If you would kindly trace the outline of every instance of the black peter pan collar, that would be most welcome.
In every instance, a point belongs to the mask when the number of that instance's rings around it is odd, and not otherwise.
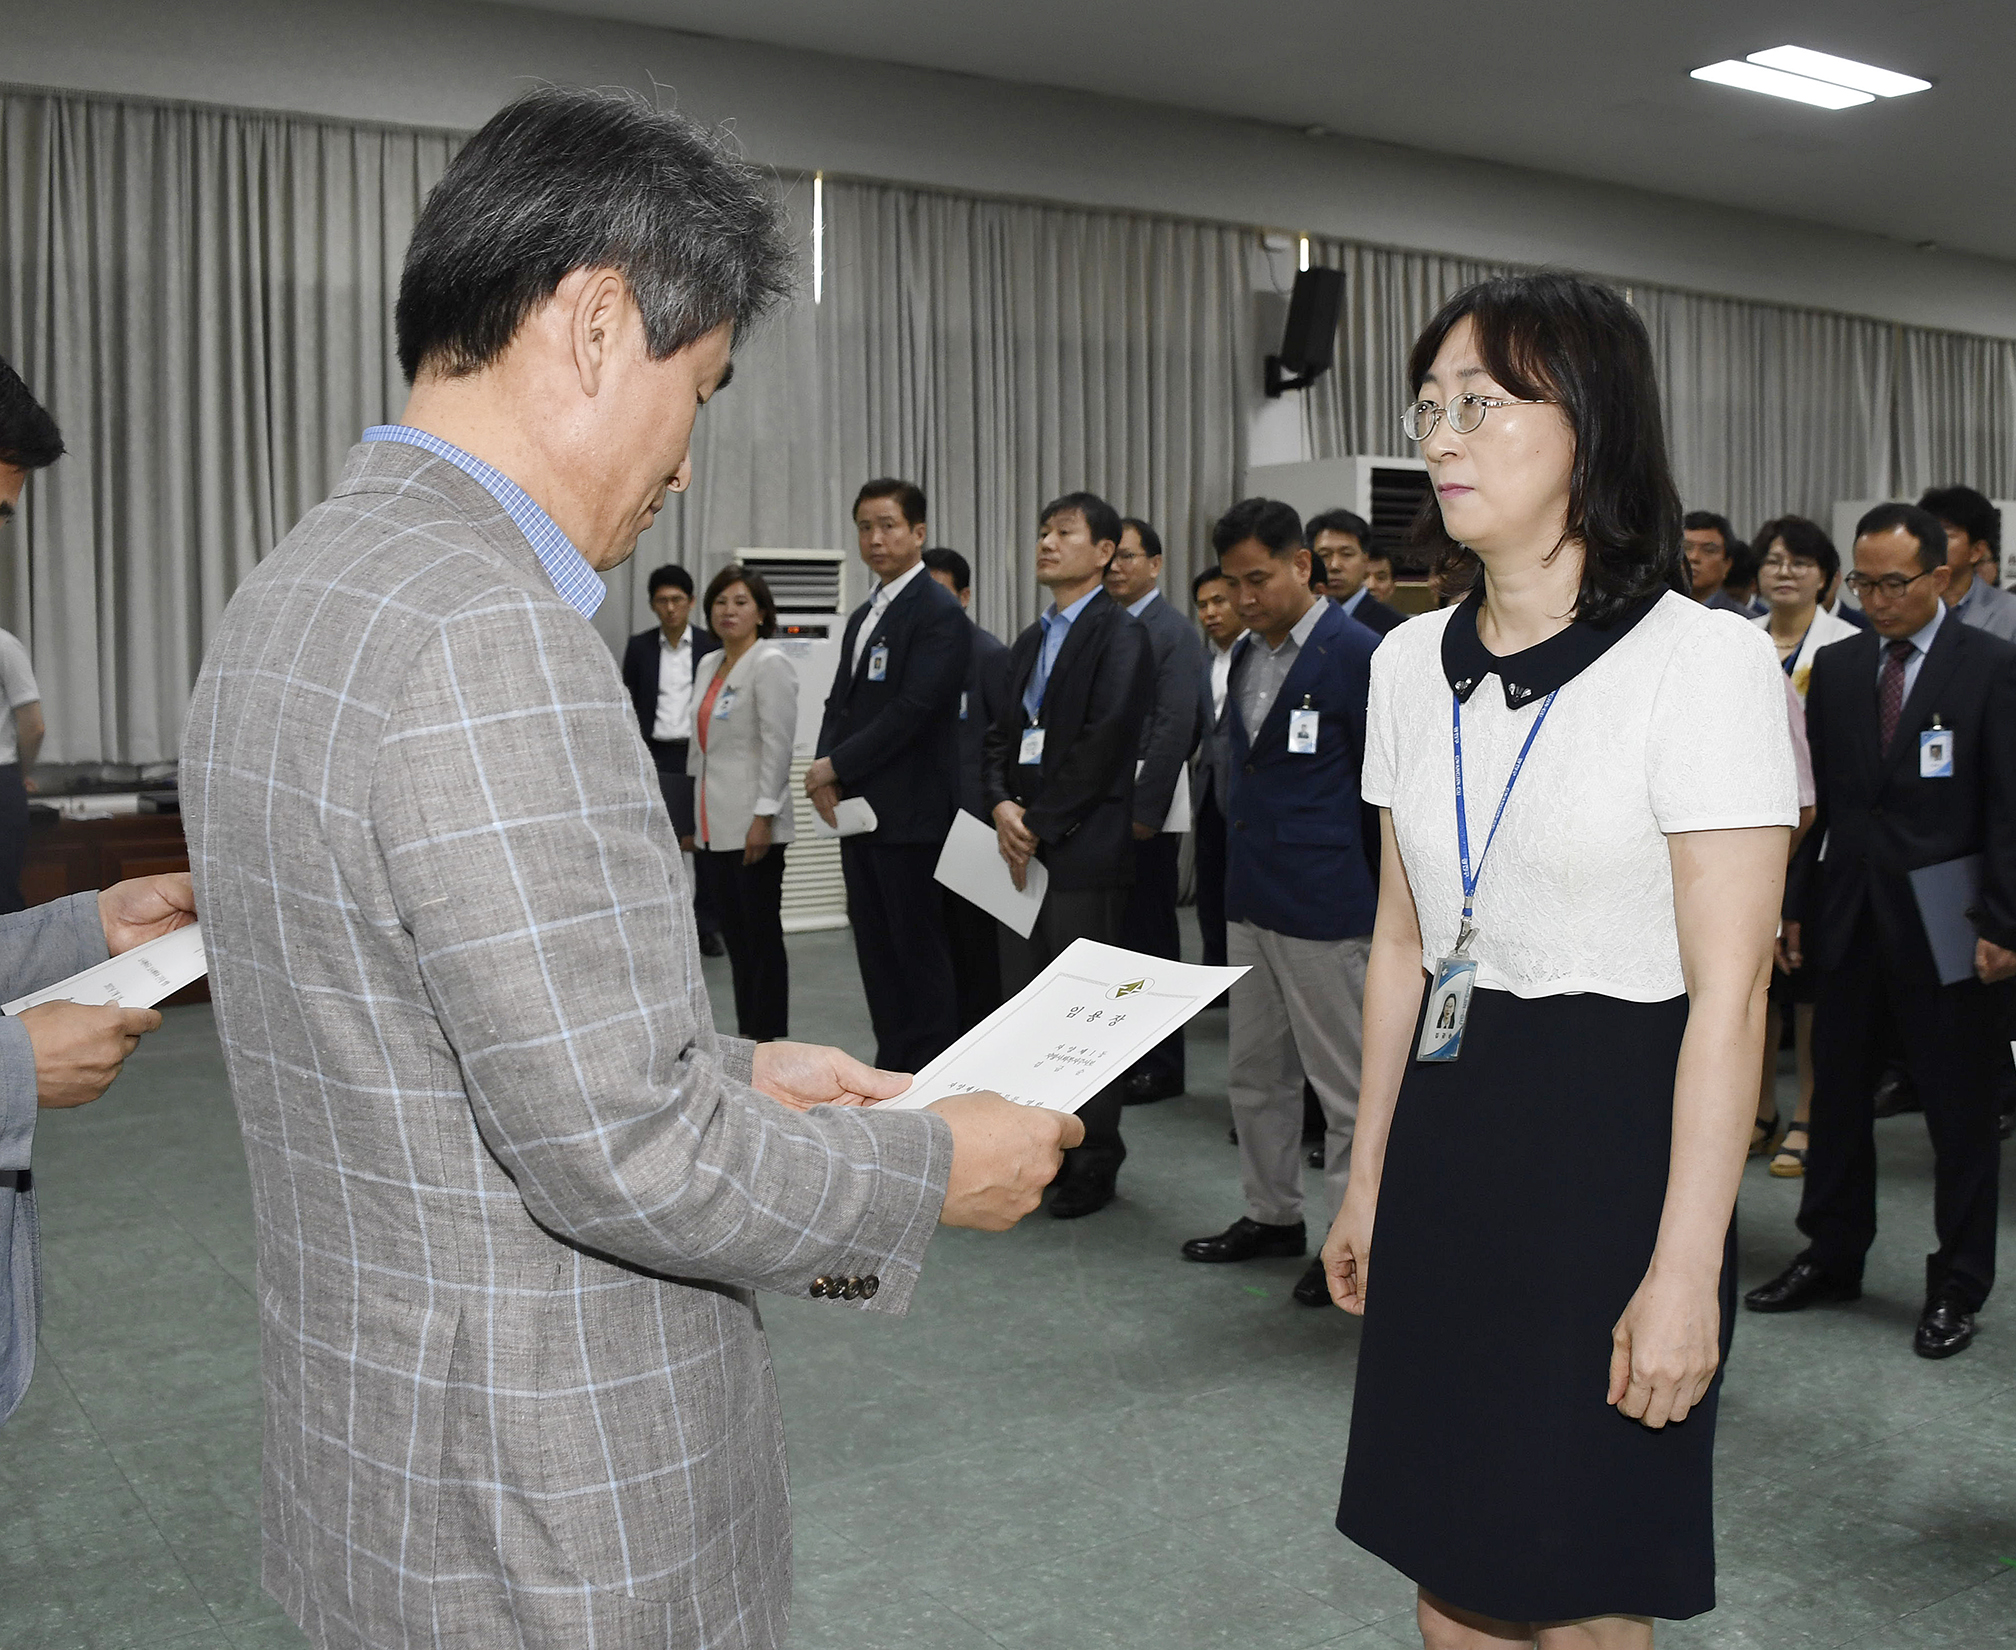
[[[1477,617],[1483,594],[1481,582],[1456,609],[1442,633],[1441,658],[1444,673],[1458,701],[1466,704],[1485,676],[1496,673],[1501,681],[1508,709],[1517,710],[1554,691],[1594,663],[1629,632],[1655,606],[1663,592],[1635,601],[1605,627],[1578,619],[1556,635],[1515,654],[1500,656],[1488,652],[1477,634]]]

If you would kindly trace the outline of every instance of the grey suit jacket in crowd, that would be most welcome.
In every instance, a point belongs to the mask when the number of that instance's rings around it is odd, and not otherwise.
[[[1989,584],[1977,575],[1963,617],[1965,622],[2007,641],[2016,643],[2016,595]]]
[[[26,1029],[18,1020],[0,1017],[0,1287],[6,1290],[0,1321],[0,1423],[18,1406],[33,1373],[40,1303],[39,1248],[30,1158],[39,1102],[34,1053]],[[107,950],[96,891],[0,917],[0,1001],[12,1001],[106,960]]]
[[[778,1406],[752,1290],[827,1297],[829,1279],[867,1279],[847,1304],[897,1314],[906,1308],[943,1199],[950,1130],[930,1113],[788,1109],[749,1088],[750,1045],[716,1036],[700,971],[682,858],[616,662],[587,619],[560,599],[525,539],[481,484],[421,449],[387,442],[353,449],[339,485],[238,588],[203,666],[185,732],[181,789],[221,1035],[254,1189],[265,1397],[264,1580],[317,1646],[771,1647],[781,1641],[790,1587],[788,1506]]]
[[[1154,707],[1143,726],[1137,754],[1141,764],[1134,786],[1134,821],[1160,831],[1170,810],[1178,776],[1211,721],[1208,670],[1202,638],[1194,623],[1158,594],[1136,617],[1147,629],[1156,680]]]
[[[759,640],[736,664],[712,706],[704,744],[699,733],[699,709],[726,656],[721,648],[709,653],[697,670],[694,693],[694,736],[689,748],[688,767],[695,780],[695,811],[699,846],[716,852],[742,850],[759,800],[775,803],[772,842],[780,846],[794,841],[794,812],[790,771],[797,724],[799,682],[794,665],[774,642]],[[724,715],[723,695],[733,694]]]

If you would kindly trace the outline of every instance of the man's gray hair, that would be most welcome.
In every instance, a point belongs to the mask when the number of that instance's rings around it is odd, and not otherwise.
[[[396,313],[400,363],[409,382],[424,368],[456,375],[477,371],[498,360],[528,316],[574,269],[607,268],[620,272],[640,309],[651,357],[661,360],[728,322],[737,336],[792,289],[792,257],[779,204],[764,175],[716,133],[630,93],[547,88],[531,92],[500,111],[465,145],[430,194],[406,254]]]

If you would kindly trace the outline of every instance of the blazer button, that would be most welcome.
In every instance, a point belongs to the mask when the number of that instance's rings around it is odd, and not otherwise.
[[[861,1298],[865,1300],[874,1298],[879,1289],[879,1276],[871,1275],[861,1279]]]
[[[810,1293],[813,1298],[829,1298],[833,1291],[833,1280],[824,1276],[813,1279],[810,1286]]]
[[[1246,822],[1242,820],[1233,821],[1233,828],[1236,830],[1244,830],[1246,827]]]
[[[850,1276],[845,1281],[841,1289],[842,1298],[850,1301],[860,1298],[862,1289],[862,1280],[857,1276]]]
[[[1255,765],[1249,762],[1244,765],[1244,772],[1250,775],[1255,772]]]

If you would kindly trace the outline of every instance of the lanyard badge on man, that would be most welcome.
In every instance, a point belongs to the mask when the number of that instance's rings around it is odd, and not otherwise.
[[[1452,693],[1452,738],[1455,778],[1455,802],[1463,907],[1454,952],[1438,961],[1417,1051],[1417,1061],[1436,1063],[1454,1062],[1459,1056],[1479,962],[1468,953],[1478,934],[1474,921],[1475,896],[1482,869],[1526,759],[1559,689],[1547,695],[1514,761],[1482,849],[1473,868],[1470,855],[1461,736],[1461,700]]]

